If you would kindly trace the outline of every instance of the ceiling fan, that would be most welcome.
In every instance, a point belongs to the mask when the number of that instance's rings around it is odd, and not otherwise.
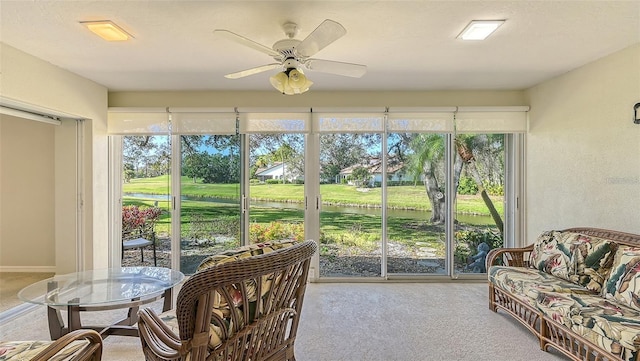
[[[346,29],[337,22],[328,19],[323,21],[320,25],[303,40],[294,39],[298,32],[297,24],[289,22],[284,24],[283,28],[287,38],[278,41],[270,48],[247,38],[227,30],[219,29],[214,30],[215,33],[243,45],[271,56],[278,62],[224,75],[229,79],[236,79],[275,69],[282,69],[282,71],[270,77],[271,84],[278,90],[284,94],[291,95],[305,93],[313,83],[304,74],[303,70],[308,70],[358,78],[364,75],[367,69],[366,65],[311,58],[315,54],[346,34]]]

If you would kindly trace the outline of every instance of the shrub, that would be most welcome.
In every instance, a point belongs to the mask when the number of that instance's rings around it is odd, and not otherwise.
[[[503,196],[504,194],[504,186],[500,184],[487,184],[484,186],[488,194],[494,196]]]
[[[287,223],[276,221],[268,224],[252,223],[250,226],[249,233],[250,243],[260,243],[274,240],[291,239],[298,241],[304,240],[304,225],[301,223]]]
[[[472,178],[468,177],[461,177],[459,181],[458,190],[457,188],[457,193],[463,195],[473,195],[477,194],[479,190],[477,185],[476,183]]]
[[[476,254],[478,245],[484,242],[492,249],[502,247],[503,245],[503,238],[501,234],[493,230],[487,229],[483,230],[471,230],[459,231],[455,233],[456,245],[454,252],[455,259],[460,263],[466,263],[468,258],[473,255]]]
[[[162,213],[161,209],[157,207],[141,207],[134,205],[128,205],[122,207],[122,231],[125,232],[131,231],[144,225],[150,222],[155,223]]]

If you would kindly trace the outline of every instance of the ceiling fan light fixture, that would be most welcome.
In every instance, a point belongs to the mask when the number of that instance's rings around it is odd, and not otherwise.
[[[272,86],[280,92],[284,94],[286,89],[288,86],[288,77],[286,73],[284,72],[280,72],[270,77],[270,82]]]
[[[276,74],[270,77],[270,82],[273,87],[283,94],[290,95],[301,94],[309,90],[313,82],[308,79],[302,72],[302,71],[294,68],[290,68],[285,71]]]
[[[294,90],[307,91],[313,83],[306,77],[302,71],[297,69],[294,69],[289,72],[289,84]]]
[[[484,40],[502,25],[506,20],[473,20],[468,24],[462,32],[458,35],[457,39],[468,40]]]

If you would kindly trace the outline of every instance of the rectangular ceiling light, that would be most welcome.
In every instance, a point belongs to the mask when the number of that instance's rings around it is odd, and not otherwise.
[[[91,31],[102,38],[107,41],[124,41],[128,40],[133,37],[128,33],[110,20],[106,20],[102,21],[89,21],[79,22],[88,28]]]
[[[458,35],[458,39],[467,40],[484,40],[506,21],[504,20],[473,20],[468,24],[462,32]]]

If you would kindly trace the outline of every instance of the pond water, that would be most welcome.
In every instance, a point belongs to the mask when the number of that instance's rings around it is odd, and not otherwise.
[[[322,205],[322,211],[371,215],[381,215],[381,208],[354,207],[328,205]],[[404,218],[420,220],[429,220],[431,212],[425,211],[390,209],[387,212],[388,217],[397,218]],[[251,207],[290,209],[304,211],[304,204],[302,203],[257,201],[251,200]],[[456,218],[459,222],[468,224],[477,225],[493,224],[493,219],[489,216],[480,216],[464,214],[457,214]],[[235,205],[239,204],[238,200],[210,197],[192,197],[182,195],[181,200],[187,200]],[[136,193],[124,193],[125,197],[168,201],[169,195],[163,195]]]

